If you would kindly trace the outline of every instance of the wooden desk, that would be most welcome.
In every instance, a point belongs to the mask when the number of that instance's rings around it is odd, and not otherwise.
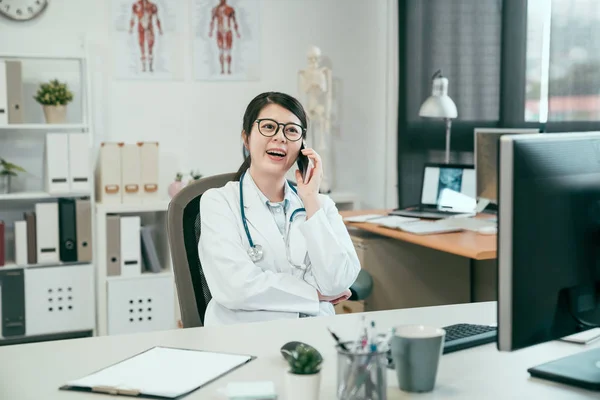
[[[91,393],[59,391],[59,387],[69,380],[79,378],[155,346],[165,346],[255,355],[257,359],[188,395],[185,400],[205,399],[226,400],[219,390],[230,382],[273,381],[280,399],[285,399],[284,380],[286,365],[279,351],[282,345],[293,340],[303,341],[317,348],[324,355],[320,399],[336,399],[336,354],[333,340],[327,330],[328,326],[344,340],[352,340],[357,335],[361,315],[374,320],[379,330],[385,330],[400,324],[423,324],[441,327],[463,322],[479,324],[496,324],[496,302],[387,311],[361,314],[350,314],[327,317],[285,320],[239,325],[183,329],[146,333],[106,336],[0,347],[0,400],[116,400],[128,398]],[[439,365],[436,388],[432,393],[408,394],[399,389],[394,370],[387,370],[387,396],[388,400],[405,399],[505,399],[584,400],[597,398],[597,393],[529,377],[527,368],[592,348],[600,346],[600,341],[584,346],[555,341],[510,353],[501,353],[491,344],[443,355]]]
[[[395,260],[386,264],[383,256],[375,260],[376,265],[363,265],[374,277],[375,285],[386,293],[374,292],[370,307],[367,300],[367,310],[377,310],[482,301],[493,301],[497,299],[496,269],[497,265],[497,235],[481,235],[471,231],[426,235],[417,235],[369,223],[345,222],[348,227],[397,241],[393,250],[389,244],[386,249]],[[386,215],[390,210],[346,210],[339,213],[344,217],[372,214]],[[382,251],[387,247],[383,245],[377,248]]]
[[[363,223],[345,222],[349,226],[353,226],[357,228],[381,235],[426,247],[476,260],[485,260],[496,259],[497,255],[497,235],[481,235],[474,232],[463,232],[428,235],[417,235],[369,223]],[[342,217],[346,217],[370,214],[380,214],[385,215],[390,211],[384,210],[355,210],[340,212]]]

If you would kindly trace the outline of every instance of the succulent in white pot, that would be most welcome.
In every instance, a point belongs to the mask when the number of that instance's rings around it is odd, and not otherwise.
[[[320,353],[314,348],[300,342],[292,351],[286,351],[285,357],[290,367],[285,376],[285,385],[286,399],[291,400],[317,400],[319,397],[321,378],[321,366],[323,359]]]

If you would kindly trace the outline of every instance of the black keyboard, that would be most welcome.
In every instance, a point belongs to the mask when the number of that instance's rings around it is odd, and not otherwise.
[[[446,332],[443,354],[446,354],[465,349],[489,343],[495,342],[497,337],[497,328],[493,326],[469,324],[454,324],[443,328]],[[388,363],[388,367],[394,369],[394,364],[391,355],[391,349],[387,354]]]
[[[442,328],[446,331],[446,334],[443,353],[444,354],[485,344],[495,342],[497,337],[497,328],[493,326],[468,324],[456,324]]]

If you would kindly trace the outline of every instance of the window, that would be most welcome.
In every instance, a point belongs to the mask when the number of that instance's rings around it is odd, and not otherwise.
[[[600,34],[600,0],[528,0],[528,14],[525,99],[525,122],[600,121]]]
[[[407,118],[410,123],[423,121],[417,114],[421,105],[431,93],[433,75],[439,68],[449,81],[448,93],[457,105],[459,121],[498,121],[499,117],[501,50],[501,34],[502,0],[406,0],[406,60],[407,92]]]

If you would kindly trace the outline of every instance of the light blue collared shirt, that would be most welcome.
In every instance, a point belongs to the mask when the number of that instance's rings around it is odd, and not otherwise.
[[[289,197],[294,195],[288,183],[286,182],[284,190],[284,200],[281,202],[270,202],[266,196],[259,189],[249,173],[247,175],[250,179],[256,188],[261,200],[267,207],[273,216],[279,230],[283,237],[285,234],[285,230],[287,218],[286,218],[289,208],[290,201]]]

